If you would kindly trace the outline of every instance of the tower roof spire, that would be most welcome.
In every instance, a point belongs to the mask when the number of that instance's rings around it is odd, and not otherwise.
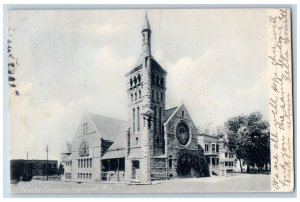
[[[144,23],[143,27],[142,32],[148,30],[150,30],[151,32],[149,21],[148,20],[147,11],[146,11]]]

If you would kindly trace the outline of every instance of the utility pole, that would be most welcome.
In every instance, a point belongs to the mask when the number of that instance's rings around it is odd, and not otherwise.
[[[48,180],[48,153],[49,149],[47,144],[46,146],[46,152],[47,156],[46,165],[46,170],[47,182]]]

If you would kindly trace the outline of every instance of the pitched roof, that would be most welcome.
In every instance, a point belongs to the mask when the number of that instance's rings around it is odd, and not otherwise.
[[[165,69],[164,71],[164,68],[157,62],[153,56],[151,58],[151,68],[158,70],[166,74],[167,73]]]
[[[144,58],[143,54],[141,54],[138,59],[134,66],[133,67],[126,75],[127,76],[136,71],[142,67]],[[152,55],[151,57],[151,68],[159,71],[165,74],[168,73],[164,69],[153,57]]]
[[[171,115],[175,112],[178,107],[172,107],[174,108],[167,109],[165,112],[166,116],[166,120],[168,120]]]
[[[100,134],[102,139],[112,141],[114,141],[119,134],[122,133],[127,130],[127,122],[122,120],[110,118],[102,116],[89,113],[90,116],[92,120]]]
[[[106,153],[105,153],[101,159],[107,159],[120,158],[124,158],[126,154],[126,149],[125,138],[126,132],[124,131],[118,135],[114,141],[114,142],[108,149]]]

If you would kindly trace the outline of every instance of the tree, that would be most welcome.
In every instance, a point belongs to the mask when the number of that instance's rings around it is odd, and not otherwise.
[[[261,112],[254,112],[247,116],[242,115],[231,118],[226,122],[225,121],[224,127],[218,130],[218,135],[222,138],[223,146],[231,152],[235,153],[236,157],[240,163],[241,172],[243,172],[241,161],[242,160],[246,161],[253,165],[257,164],[256,165],[260,168],[270,162],[270,153],[269,126],[268,122],[264,121]]]
[[[246,126],[247,121],[247,117],[242,115],[239,116],[231,118],[226,122],[224,127],[222,131],[218,131],[222,133],[218,135],[223,139],[223,146],[229,150],[231,152],[235,153],[237,159],[239,160],[240,164],[241,172],[243,172],[241,161],[243,159],[245,159],[246,155],[247,145],[250,144],[249,132]]]
[[[248,146],[247,157],[247,161],[251,163],[250,164],[254,165],[256,164],[259,170],[265,166],[266,169],[268,163],[270,163],[270,137],[269,124],[267,121],[263,120],[263,118],[262,114],[258,112],[254,112],[249,115],[247,119],[247,125],[249,132],[251,144]]]

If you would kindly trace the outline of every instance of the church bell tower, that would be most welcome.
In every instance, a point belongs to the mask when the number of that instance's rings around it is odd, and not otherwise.
[[[167,72],[158,64],[151,54],[151,34],[152,34],[147,14],[146,13],[143,27],[141,32],[142,36],[142,52],[137,63],[126,76],[127,80],[128,106],[128,121],[130,130],[129,131],[126,138],[127,146],[127,155],[125,164],[126,168],[126,176],[127,180],[133,182],[150,183],[153,177],[152,173],[152,169],[155,163],[153,159],[158,156],[163,156],[165,153],[165,142],[163,125],[165,121],[165,93],[166,89],[165,85]]]

